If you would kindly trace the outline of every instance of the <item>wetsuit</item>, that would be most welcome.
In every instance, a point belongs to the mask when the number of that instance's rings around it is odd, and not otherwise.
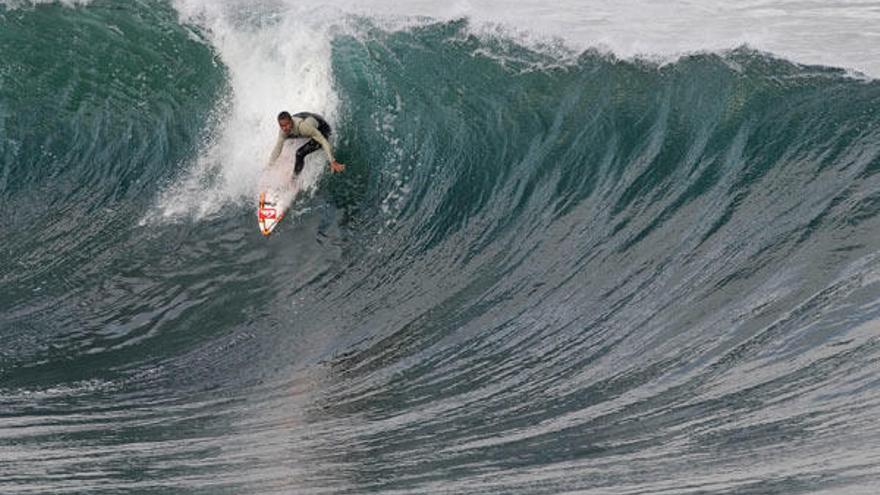
[[[306,112],[300,112],[292,116],[292,125],[290,133],[279,132],[279,136],[268,163],[273,164],[280,154],[286,139],[303,138],[311,138],[297,150],[294,170],[294,174],[299,174],[303,168],[305,156],[322,147],[330,163],[334,163],[332,148],[327,139],[333,130],[323,117],[317,114]]]

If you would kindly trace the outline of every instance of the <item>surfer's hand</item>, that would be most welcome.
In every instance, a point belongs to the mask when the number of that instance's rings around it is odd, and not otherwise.
[[[335,161],[334,161],[330,163],[330,167],[333,172],[340,172],[344,171],[345,167],[345,165]]]

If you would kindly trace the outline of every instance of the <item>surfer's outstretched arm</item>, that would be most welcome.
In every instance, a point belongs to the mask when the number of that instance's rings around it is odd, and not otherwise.
[[[300,125],[299,128],[300,133],[305,137],[313,139],[320,144],[331,163],[335,161],[333,154],[331,145],[320,131],[307,120],[303,120]]]
[[[340,172],[344,170],[345,166],[337,162],[334,158],[332,148],[326,137],[322,134],[318,128],[311,124],[308,120],[304,119],[299,126],[299,131],[303,136],[311,138],[321,145],[330,163],[331,170],[335,172]]]
[[[279,132],[278,138],[276,144],[271,153],[267,166],[272,166],[280,155],[283,148],[284,142],[286,138],[283,132]]]

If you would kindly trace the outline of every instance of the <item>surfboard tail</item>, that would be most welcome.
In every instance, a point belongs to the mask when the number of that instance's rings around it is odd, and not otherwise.
[[[259,226],[262,234],[266,236],[270,235],[284,216],[286,206],[281,204],[269,193],[264,191],[260,193],[259,205],[257,213]]]

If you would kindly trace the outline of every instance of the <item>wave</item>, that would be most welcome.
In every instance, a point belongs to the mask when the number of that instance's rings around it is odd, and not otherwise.
[[[320,10],[309,20],[282,10],[219,12],[197,2],[119,6],[93,2],[83,9],[46,5],[0,15],[0,35],[25,42],[26,50],[3,49],[0,95],[3,134],[0,203],[10,214],[0,221],[0,401],[6,406],[0,440],[14,461],[0,471],[3,492],[51,491],[390,492],[731,492],[785,493],[867,489],[876,474],[876,383],[869,370],[879,354],[880,84],[831,67],[804,65],[746,47],[684,55],[672,63],[619,57],[605,51],[521,43],[504,33],[477,32],[466,20],[418,22],[396,30],[374,20]],[[349,167],[343,175],[320,174],[320,158],[309,163],[311,192],[270,239],[258,235],[251,190],[273,139],[278,106],[326,114],[335,128],[337,155]]]

